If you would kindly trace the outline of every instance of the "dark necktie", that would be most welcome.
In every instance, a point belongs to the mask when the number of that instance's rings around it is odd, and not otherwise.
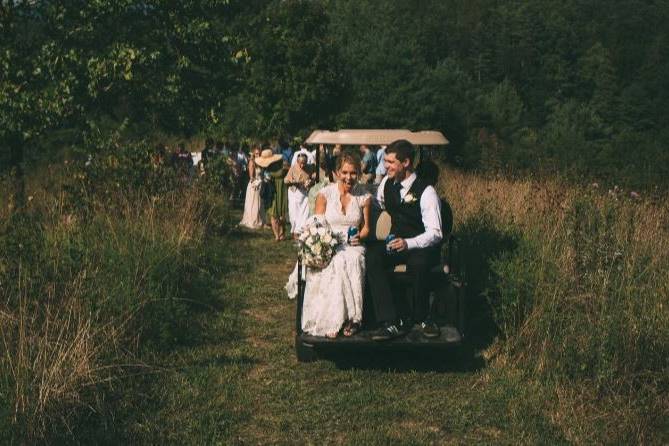
[[[393,193],[397,199],[398,202],[402,201],[401,200],[401,194],[400,192],[402,188],[402,186],[401,182],[397,182],[392,184],[392,189]]]

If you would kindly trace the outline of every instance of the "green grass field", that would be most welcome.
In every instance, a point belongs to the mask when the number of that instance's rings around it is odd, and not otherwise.
[[[127,411],[126,440],[143,443],[202,444],[376,444],[565,443],[564,439],[550,420],[550,397],[538,386],[524,380],[521,373],[488,363],[480,351],[465,348],[450,352],[430,354],[365,354],[329,357],[315,363],[301,364],[296,361],[293,349],[294,301],[288,300],[283,287],[294,261],[294,247],[288,241],[277,245],[268,232],[235,232],[220,245],[225,252],[225,272],[220,279],[220,301],[216,310],[202,312],[196,322],[201,328],[201,334],[196,341],[159,359],[165,371],[148,377],[138,386],[134,409]]]
[[[83,195],[103,201],[80,201],[81,209],[52,205],[59,196],[48,193],[33,200],[28,212],[0,219],[0,286],[0,340],[5,348],[0,363],[0,444],[332,444],[666,444],[669,437],[667,386],[667,244],[666,207],[544,183],[487,178],[448,170],[441,188],[457,215],[455,228],[467,291],[467,340],[461,348],[445,351],[402,353],[358,352],[326,357],[316,363],[298,364],[293,350],[295,302],[288,299],[283,288],[295,261],[295,246],[289,242],[275,243],[269,231],[248,231],[233,228],[240,217],[225,200],[202,185],[185,195],[168,192],[157,196]]]

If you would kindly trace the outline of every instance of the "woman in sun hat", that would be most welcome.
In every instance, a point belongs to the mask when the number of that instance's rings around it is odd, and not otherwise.
[[[288,193],[287,188],[284,182],[284,178],[289,167],[282,154],[274,154],[271,149],[267,148],[262,151],[259,157],[255,157],[255,163],[265,170],[270,179],[270,183],[273,188],[273,196],[271,204],[267,210],[267,214],[270,218],[272,228],[276,241],[285,240],[285,222],[288,211]]]

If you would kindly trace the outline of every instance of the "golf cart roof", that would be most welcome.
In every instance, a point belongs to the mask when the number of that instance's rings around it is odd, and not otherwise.
[[[447,145],[449,142],[440,131],[422,131],[414,132],[404,129],[343,129],[338,131],[318,130],[313,131],[306,141],[307,144],[331,144],[354,145],[387,145],[397,140],[404,139],[417,146],[428,145]]]

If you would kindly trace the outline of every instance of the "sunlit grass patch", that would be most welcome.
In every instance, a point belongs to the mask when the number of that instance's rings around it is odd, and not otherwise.
[[[669,411],[669,403],[665,396],[668,387],[669,327],[668,293],[669,273],[669,210],[666,203],[646,201],[618,190],[600,191],[595,187],[581,189],[554,181],[514,181],[498,178],[489,178],[446,170],[441,185],[456,214],[456,231],[472,251],[467,254],[474,264],[468,266],[469,291],[485,292],[501,340],[491,350],[503,350],[506,364],[524,369],[529,378],[541,380],[560,398],[561,415],[554,418],[569,439],[580,442],[599,441],[645,441],[658,431]],[[587,407],[607,422],[585,415],[580,407]],[[499,244],[510,235],[514,243]]]

